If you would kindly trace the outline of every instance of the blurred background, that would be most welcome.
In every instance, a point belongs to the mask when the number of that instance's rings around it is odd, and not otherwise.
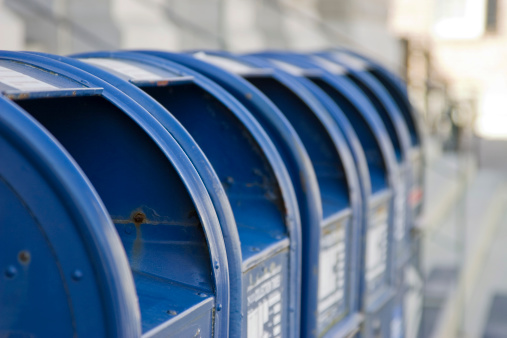
[[[507,3],[503,0],[86,0],[0,0],[0,49],[42,51],[61,55],[92,50],[140,48],[160,49],[177,51],[202,48],[246,52],[264,49],[316,50],[342,46],[370,56],[406,80],[413,105],[424,123],[426,131],[426,212],[419,227],[424,236],[424,252],[425,285],[421,302],[423,310],[414,320],[418,328],[412,337],[507,337],[507,255],[507,158],[507,62]]]

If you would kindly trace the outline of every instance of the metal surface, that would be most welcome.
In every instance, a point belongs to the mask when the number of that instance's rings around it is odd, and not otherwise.
[[[297,333],[295,322],[298,315],[297,307],[299,295],[300,279],[298,268],[300,258],[299,215],[294,193],[285,168],[278,154],[264,132],[243,106],[221,88],[201,75],[181,66],[160,58],[134,53],[95,53],[79,55],[80,59],[95,63],[126,81],[134,82],[131,73],[124,70],[126,65],[164,77],[166,72],[172,72],[186,77],[193,76],[193,82],[182,83],[177,81],[159,82],[155,85],[140,87],[177,117],[201,147],[216,171],[230,200],[238,228],[243,258],[243,294],[238,289],[232,292],[239,296],[235,301],[241,305],[244,321],[239,313],[232,313],[231,335],[246,334],[262,327],[266,330],[272,324],[291,337]],[[248,315],[264,307],[263,303],[271,300],[280,296],[280,322],[269,323],[276,313],[271,314],[267,323],[263,321],[265,316],[254,318]],[[260,299],[249,297],[249,290],[255,290],[259,281],[262,293]],[[267,286],[282,282],[280,291],[265,292]],[[284,272],[271,279],[270,274],[279,269]],[[257,269],[261,269],[262,275],[258,275]],[[110,65],[113,59],[116,65]]]
[[[143,332],[151,335],[156,327],[167,333],[173,332],[175,318],[187,318],[194,321],[201,317],[200,330],[212,330],[218,335],[227,333],[229,293],[228,269],[224,243],[216,214],[208,194],[194,167],[176,142],[157,121],[134,101],[107,83],[81,70],[51,59],[37,55],[3,52],[0,57],[1,62],[6,66],[13,64],[26,67],[23,72],[38,80],[54,85],[64,79],[83,86],[102,87],[104,96],[88,96],[17,100],[16,103],[38,119],[63,145],[79,164],[97,190],[113,219],[128,257],[136,285],[136,292],[130,297],[139,299],[142,321],[131,324],[142,326]],[[204,303],[214,305],[208,308],[208,319],[190,309],[202,310]],[[215,318],[211,329],[209,318]],[[186,269],[175,269],[175,264]],[[118,315],[114,312],[110,313],[113,318]],[[189,311],[194,314],[189,318]]]
[[[423,124],[420,117],[410,103],[406,86],[403,81],[377,62],[360,54],[344,49],[336,49],[328,52],[317,53],[319,55],[324,56],[332,60],[346,62],[352,67],[356,69],[370,74],[385,87],[401,112],[410,133],[411,149],[410,159],[412,163],[414,181],[414,185],[409,196],[409,201],[412,208],[415,220],[421,215],[423,206],[424,168],[424,161],[422,153],[422,149],[424,146],[424,137]]]
[[[318,275],[319,287],[310,294],[304,295],[308,298],[317,297],[317,308],[305,308],[306,315],[301,333],[306,336],[320,336],[336,323],[344,324],[356,313],[357,305],[355,282],[358,276],[345,271],[358,272],[358,256],[354,254],[361,225],[361,208],[359,186],[355,165],[346,142],[338,127],[318,101],[302,86],[297,84],[291,76],[275,69],[270,71],[270,65],[258,59],[239,57],[224,53],[213,53],[206,55],[199,53],[197,57],[204,60],[208,60],[242,76],[253,84],[272,100],[291,123],[300,136],[305,146],[309,151],[309,155],[316,172],[323,204],[323,217],[321,221]]]
[[[260,91],[246,80],[239,76],[191,55],[164,53],[165,57],[194,69],[209,77],[226,89],[245,105],[262,125],[274,143],[288,168],[297,196],[302,220],[303,250],[303,277],[302,286],[303,290],[302,305],[302,318],[313,317],[314,325],[316,325],[316,315],[313,309],[317,309],[318,275],[314,272],[318,270],[320,233],[319,224],[322,217],[322,209],[320,193],[316,176],[309,157],[303,144],[293,127],[279,109]],[[303,323],[307,325],[308,321],[304,319]],[[305,332],[305,325],[301,328]]]
[[[404,309],[404,304],[408,298],[414,297],[418,298],[422,297],[422,289],[420,281],[422,277],[420,262],[420,250],[421,242],[418,218],[421,216],[424,191],[424,168],[423,153],[422,124],[409,102],[406,87],[400,79],[380,65],[369,59],[356,53],[344,50],[339,51],[318,53],[319,56],[346,66],[350,74],[357,78],[356,82],[361,79],[372,88],[381,87],[375,90],[379,93],[386,91],[386,98],[390,97],[398,110],[409,133],[409,139],[404,142],[407,182],[406,197],[408,208],[406,233],[405,250],[398,249],[397,259],[398,275],[398,307],[402,307],[402,323],[411,322],[419,322],[417,315],[422,309],[413,310],[414,315],[409,311]],[[414,331],[418,328],[402,327],[401,331]],[[390,111],[395,111],[391,105]],[[416,318],[407,318],[411,316]]]
[[[369,223],[365,243],[365,281],[366,319],[365,328],[370,328],[369,323],[379,316],[387,318],[392,311],[389,300],[393,298],[394,276],[394,267],[392,263],[393,246],[394,204],[393,199],[398,180],[398,166],[393,145],[390,141],[388,133],[375,109],[368,99],[351,81],[336,73],[332,74],[325,68],[305,56],[285,53],[266,53],[262,56],[273,58],[290,64],[300,69],[303,76],[310,79],[329,95],[342,110],[352,124],[365,152],[369,169],[372,191],[372,196],[369,202]],[[381,332],[389,332],[390,322],[381,321]],[[367,335],[372,332],[362,331]]]
[[[134,284],[124,251],[105,208],[93,187],[74,161],[58,142],[34,119],[16,105],[0,95],[0,150],[2,157],[0,168],[0,199],[2,203],[4,223],[0,230],[0,246],[2,250],[0,257],[0,334],[51,336],[92,335],[96,337],[137,337],[140,333],[140,315],[136,300]]]

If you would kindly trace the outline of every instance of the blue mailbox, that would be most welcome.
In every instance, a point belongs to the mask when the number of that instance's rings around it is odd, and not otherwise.
[[[263,61],[224,53],[199,52],[191,55],[172,56],[172,58],[188,65],[214,78],[240,98],[245,97],[245,93],[260,91],[274,103],[287,119],[297,132],[306,148],[316,173],[322,202],[323,216],[318,227],[319,231],[319,264],[303,278],[318,278],[317,288],[312,290],[306,289],[303,298],[302,336],[320,336],[332,330],[334,335],[346,335],[356,331],[362,318],[358,314],[358,298],[359,258],[356,251],[362,222],[362,210],[357,169],[345,139],[334,120],[310,92],[289,75],[274,69]],[[239,78],[240,76],[255,86],[258,90],[244,84]],[[248,105],[248,97],[244,101]],[[319,275],[314,276],[317,270]]]
[[[408,262],[400,275],[403,281],[405,293],[400,296],[398,313],[402,313],[404,325],[401,330],[412,336],[417,333],[422,313],[422,291],[423,281],[420,263],[421,249],[421,239],[417,230],[418,218],[421,216],[424,191],[424,162],[422,144],[422,126],[418,117],[410,105],[405,87],[401,80],[378,64],[360,55],[344,50],[331,52],[323,52],[317,54],[328,59],[328,60],[345,64],[358,76],[363,78],[371,76],[381,84],[393,99],[401,112],[410,133],[410,142],[407,157],[410,162],[411,181],[407,192],[411,215],[408,225],[410,230],[416,230],[411,232],[410,241],[410,252],[407,256]]]
[[[261,92],[246,80],[223,69],[197,59],[189,55],[160,52],[150,52],[149,54],[173,61],[197,71],[208,77],[224,88],[246,107],[263,127],[277,148],[289,172],[296,194],[301,217],[302,235],[304,239],[302,243],[302,276],[301,323],[302,334],[308,330],[312,324],[315,329],[317,317],[316,312],[318,298],[318,274],[314,272],[319,268],[320,224],[322,217],[322,208],[321,199],[315,172],[303,143],[290,123],[274,104]]]
[[[47,290],[34,294],[28,293],[39,280],[16,285],[9,294],[24,300],[11,308],[2,307],[11,317],[24,318],[29,323],[37,323],[41,314],[25,316],[19,313],[43,307],[42,314],[65,313],[55,321],[44,322],[44,327],[28,331],[31,335],[54,336],[51,330],[67,327],[69,335],[114,336],[149,336],[228,335],[229,279],[228,264],[221,226],[208,191],[195,167],[177,142],[148,112],[118,89],[79,69],[43,56],[3,51],[0,55],[0,90],[19,115],[36,121],[47,137],[60,144],[59,149],[70,154],[93,185],[109,214],[97,216],[95,232],[102,235],[90,236],[83,230],[81,243],[77,238],[61,236],[71,231],[54,219],[48,229],[59,236],[58,241],[66,244],[68,250],[55,252],[43,264],[45,269],[53,261],[73,261],[84,240],[88,254],[98,267],[96,272],[90,267],[76,262],[70,275],[73,281],[62,285],[56,283],[46,287],[67,297],[46,299]],[[101,245],[102,251],[118,261],[119,266],[104,272],[99,263],[108,260],[88,248]],[[89,197],[88,204],[105,213],[99,198],[88,192],[91,188],[81,184],[83,190],[77,202]],[[43,204],[52,196],[34,184],[32,194]],[[74,162],[68,161],[49,169],[56,171],[72,172]],[[94,284],[103,296],[103,300],[95,298],[97,293],[83,291],[78,286]],[[33,263],[22,268],[26,274],[41,264],[34,252]],[[72,211],[79,207],[74,196],[63,203]],[[98,316],[111,327],[106,330],[93,320]],[[19,170],[17,179],[30,181],[24,170]],[[64,179],[56,186],[62,191],[69,187]],[[68,273],[59,266],[61,279],[66,282]],[[8,323],[6,330],[20,331],[14,324]],[[117,288],[113,295],[117,298],[111,300],[111,285]],[[78,213],[67,216],[79,221]],[[48,177],[47,171],[41,169],[40,174]],[[117,232],[110,230],[112,220]],[[49,246],[59,244],[47,239]],[[123,268],[120,275],[114,273]],[[96,212],[86,216],[94,217]]]
[[[263,53],[264,57],[277,60],[279,65],[283,62],[299,69],[301,75],[311,80],[329,95],[341,109],[352,125],[360,141],[366,156],[369,171],[372,194],[369,200],[370,209],[365,242],[364,276],[365,282],[364,294],[366,318],[363,331],[366,336],[377,334],[384,336],[389,336],[393,313],[394,291],[395,281],[393,259],[393,236],[395,212],[394,201],[397,191],[398,168],[395,150],[391,142],[387,131],[368,98],[349,80],[330,73],[321,65],[315,63],[303,56],[291,55],[284,53]]]
[[[369,99],[374,106],[378,114],[381,118],[387,130],[397,156],[397,160],[400,170],[399,174],[402,179],[397,181],[400,186],[396,189],[400,192],[396,194],[395,207],[395,214],[404,216],[395,218],[394,231],[394,238],[396,245],[395,253],[396,265],[396,269],[402,270],[411,256],[411,239],[410,232],[413,222],[412,212],[407,205],[407,200],[412,189],[413,183],[411,155],[411,143],[409,130],[401,112],[390,95],[381,83],[369,73],[358,70],[356,65],[348,61],[329,60],[316,56],[315,58],[316,62],[321,62],[324,68],[331,61],[328,71],[339,70],[341,74],[351,80]]]
[[[231,302],[231,307],[240,304],[238,312],[231,312],[231,336],[261,336],[265,334],[294,337],[298,335],[300,274],[300,217],[293,188],[285,167],[272,143],[257,122],[244,107],[220,87],[201,75],[181,66],[162,59],[137,53],[86,53],[78,56],[86,65],[77,60],[64,62],[75,64],[116,86],[150,111],[163,124],[168,112],[159,110],[163,106],[187,129],[202,149],[213,166],[229,198],[237,225],[242,253],[242,289],[231,290],[236,296]]]
[[[392,97],[402,114],[410,133],[411,148],[410,151],[410,159],[412,163],[413,179],[412,186],[409,197],[409,203],[412,209],[416,225],[417,223],[417,218],[421,216],[423,206],[424,188],[423,132],[422,123],[419,116],[411,106],[405,84],[396,76],[379,64],[359,54],[343,49],[320,53],[317,54],[338,61],[345,62],[357,71],[370,74],[374,77],[382,84]]]

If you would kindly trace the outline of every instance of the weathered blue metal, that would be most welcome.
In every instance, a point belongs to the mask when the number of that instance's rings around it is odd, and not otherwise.
[[[243,289],[232,290],[236,297],[233,306],[239,306],[242,312],[231,312],[231,336],[252,334],[259,329],[265,329],[276,335],[278,331],[290,336],[297,336],[298,313],[300,281],[300,218],[293,189],[285,167],[274,147],[256,121],[244,107],[220,87],[200,74],[163,59],[136,53],[84,53],[76,57],[108,71],[112,74],[104,78],[127,91],[126,81],[130,81],[155,99],[178,119],[192,135],[209,159],[220,179],[230,200],[237,223],[243,258]],[[135,99],[145,103],[146,99],[136,93]],[[137,69],[136,77],[128,69]],[[150,76],[159,76],[158,80],[150,80]],[[266,305],[271,313],[263,313]],[[267,324],[262,323],[267,315]],[[135,92],[130,89],[129,96]],[[247,309],[254,309],[249,314]]]
[[[2,90],[17,106],[37,119],[63,146],[73,157],[85,173],[99,194],[113,220],[125,250],[116,245],[125,260],[125,251],[128,257],[136,288],[125,301],[133,302],[128,306],[141,309],[141,315],[129,322],[120,316],[127,310],[113,308],[104,316],[111,322],[117,321],[123,329],[136,328],[129,336],[139,336],[141,327],[145,335],[210,334],[227,335],[229,294],[228,268],[225,248],[219,222],[207,191],[193,165],[175,140],[156,120],[134,101],[110,84],[72,66],[38,55],[7,52],[1,52],[0,62],[11,74],[0,74],[0,82],[5,85]],[[69,320],[69,322],[88,321],[95,311]],[[12,71],[25,80],[12,82]],[[85,280],[86,274],[74,273],[74,279]],[[73,247],[75,241],[62,237],[62,241]],[[57,302],[50,302],[50,306],[58,308],[65,306]],[[66,298],[65,304],[73,304],[74,298]],[[107,335],[126,336],[121,332],[113,332]],[[31,304],[44,299],[35,297],[30,300]],[[108,309],[112,306],[105,302],[102,306]],[[103,90],[86,90],[100,86]],[[84,292],[81,297],[91,297]],[[75,91],[71,88],[86,88]],[[126,282],[131,276],[128,272]]]
[[[301,140],[290,123],[275,105],[258,89],[241,77],[190,55],[170,53],[152,52],[152,54],[174,61],[200,72],[214,81],[228,91],[247,108],[263,127],[277,148],[289,172],[296,194],[301,217],[302,235],[304,239],[302,245],[303,252],[302,259],[302,284],[301,317],[313,316],[316,323],[316,315],[314,310],[317,306],[318,274],[313,272],[318,271],[320,235],[319,223],[322,218],[322,204],[316,176],[308,155]]]

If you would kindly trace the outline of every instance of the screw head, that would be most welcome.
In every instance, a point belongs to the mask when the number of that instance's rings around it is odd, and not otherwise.
[[[146,215],[142,212],[137,212],[133,215],[133,219],[135,223],[143,223],[146,219]]]
[[[11,265],[7,267],[4,273],[7,278],[14,278],[17,273],[17,270],[15,266]]]
[[[29,251],[24,250],[19,252],[18,257],[19,262],[23,264],[29,264],[31,260],[31,255]]]
[[[77,269],[72,273],[72,279],[75,281],[80,281],[83,277],[83,272],[81,270]]]

